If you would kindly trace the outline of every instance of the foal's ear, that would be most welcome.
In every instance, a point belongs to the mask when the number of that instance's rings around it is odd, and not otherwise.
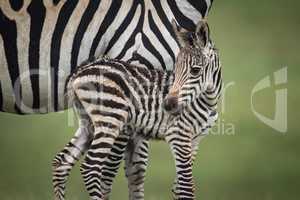
[[[185,29],[181,27],[177,26],[177,24],[175,20],[173,18],[172,22],[172,26],[175,33],[177,39],[181,48],[186,46],[188,45],[192,45],[193,43],[193,39],[192,35],[193,33],[188,31]]]
[[[210,32],[208,24],[206,21],[207,20],[200,20],[196,27],[195,36],[196,34],[196,40],[197,44],[201,46],[201,47],[205,47],[208,43],[209,42]]]

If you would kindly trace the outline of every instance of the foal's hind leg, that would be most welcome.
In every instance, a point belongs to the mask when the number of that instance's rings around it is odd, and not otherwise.
[[[88,150],[84,161],[81,166],[81,172],[88,192],[92,200],[104,200],[105,196],[106,195],[102,192],[105,191],[105,183],[102,178],[103,166],[105,163],[117,138],[119,137],[120,128],[123,125],[117,126],[112,126],[106,127],[103,125],[107,122],[96,121],[98,122],[93,121],[94,127],[94,137],[90,146]],[[98,117],[101,119],[106,117]]]
[[[112,187],[113,181],[117,173],[121,163],[124,157],[124,152],[126,148],[129,138],[129,136],[124,134],[120,134],[118,138],[115,141],[109,155],[108,156],[105,162],[103,163],[101,175],[101,181],[103,184],[102,193],[103,193],[105,197],[104,199],[108,200]]]
[[[55,200],[63,200],[65,196],[65,185],[68,178],[70,172],[75,163],[79,160],[81,155],[83,155],[89,145],[91,138],[91,130],[88,130],[88,127],[82,122],[84,121],[80,121],[79,126],[74,136],[69,143],[65,146],[63,150],[58,153],[53,160],[52,165],[52,175],[53,173],[52,179],[53,183]]]

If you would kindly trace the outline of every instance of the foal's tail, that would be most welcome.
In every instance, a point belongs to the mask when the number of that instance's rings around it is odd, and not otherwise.
[[[67,82],[66,80],[66,85],[64,93],[64,106],[67,108],[71,108],[73,105],[75,101],[76,96],[75,91],[73,85],[73,83],[74,79],[72,75],[70,77],[69,75]]]
[[[75,75],[68,77],[67,83],[65,89],[64,100],[64,104],[66,108],[73,108],[75,114],[77,118],[81,120],[81,121],[89,130],[93,130],[93,127],[91,126],[91,122],[89,117],[84,108],[84,107],[81,102],[76,93],[76,89],[74,86],[74,81],[76,80],[76,76]]]

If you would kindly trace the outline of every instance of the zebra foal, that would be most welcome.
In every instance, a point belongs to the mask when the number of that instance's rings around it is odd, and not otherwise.
[[[112,184],[103,178],[105,164],[110,161],[109,156],[114,152],[116,139],[121,138],[134,137],[164,139],[170,146],[174,157],[176,168],[176,181],[174,187],[174,199],[194,199],[194,186],[192,176],[192,163],[194,154],[198,144],[194,142],[207,127],[208,119],[215,117],[217,103],[221,90],[221,71],[218,54],[209,37],[209,29],[206,22],[200,21],[196,28],[196,32],[191,35],[186,31],[174,29],[181,47],[175,65],[175,73],[158,70],[150,70],[146,68],[133,66],[125,62],[111,59],[101,59],[80,68],[73,74],[68,83],[67,91],[81,119],[87,119],[93,130],[91,142],[84,161],[81,167],[81,171],[88,191],[92,199],[103,199],[108,197],[103,191],[110,188]],[[120,152],[126,144],[126,140],[120,146]],[[120,158],[116,161],[115,169],[118,168]],[[133,132],[138,134],[132,136]]]
[[[120,60],[132,60],[136,63],[145,64],[149,68],[172,69],[178,49],[170,22],[173,17],[182,26],[189,30],[194,30],[195,26],[199,19],[208,15],[213,1],[201,0],[196,1],[184,0],[167,1],[135,0],[107,0],[103,1],[97,0],[23,0],[19,1],[1,0],[0,5],[0,111],[12,113],[32,114],[37,113],[46,113],[64,110],[63,100],[64,86],[68,76],[82,61],[92,57],[105,54]],[[84,142],[90,140],[89,128],[85,127],[85,123],[81,121],[80,126],[72,140],[53,164],[57,166],[59,178],[54,179],[57,188],[64,188],[65,177],[71,168],[70,164],[75,163],[77,158],[86,150],[87,146]],[[136,171],[139,167],[126,160],[126,173],[128,177],[128,185],[131,191],[136,191],[137,187],[141,188],[136,181]],[[125,151],[126,158],[141,159],[134,153],[147,146],[147,140],[140,141],[136,138],[130,144],[138,144],[142,146],[133,146],[134,151]],[[133,60],[131,53],[136,51],[138,56]],[[126,138],[121,138],[115,142],[123,143]]]

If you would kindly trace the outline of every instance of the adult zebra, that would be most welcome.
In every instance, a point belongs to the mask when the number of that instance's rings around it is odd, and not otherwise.
[[[161,1],[143,0],[60,0],[22,0],[18,1],[8,0],[2,0],[0,6],[0,110],[12,113],[46,113],[65,109],[63,102],[63,95],[66,78],[78,65],[89,58],[105,54],[112,58],[128,60],[132,57],[132,52],[137,52],[137,62],[148,66],[169,69],[173,66],[175,56],[179,50],[171,24],[171,20],[175,18],[180,26],[189,30],[194,30],[196,23],[208,13],[212,0],[200,0],[196,1],[186,0],[165,0]]]
[[[171,20],[175,18],[178,24],[188,30],[194,30],[197,22],[208,14],[209,9],[213,0],[199,0],[195,1],[189,0],[165,0],[159,1],[149,0],[27,0],[0,0],[0,111],[25,114],[36,113],[47,113],[66,109],[63,102],[64,86],[68,75],[83,61],[94,56],[105,54],[112,58],[124,60],[135,60],[136,64],[144,64],[152,68],[156,67],[165,69],[169,69],[174,65],[175,57],[179,50],[171,24]],[[132,56],[133,52],[137,52],[136,57]]]

